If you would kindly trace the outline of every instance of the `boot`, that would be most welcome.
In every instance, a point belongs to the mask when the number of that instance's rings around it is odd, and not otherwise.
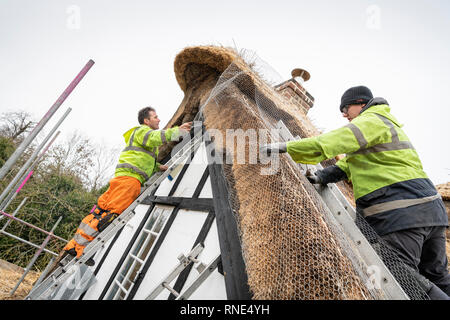
[[[90,266],[94,266],[95,264],[95,262],[91,256],[85,263],[85,265]],[[71,249],[66,251],[67,253],[68,254],[69,254],[75,257],[77,256],[77,252],[76,252],[75,248],[71,248]]]
[[[66,257],[67,255],[76,256],[76,253],[74,248],[73,248],[69,250],[62,250],[59,255],[57,259],[56,259],[46,275],[45,280],[49,276],[59,267],[63,266],[62,262]]]

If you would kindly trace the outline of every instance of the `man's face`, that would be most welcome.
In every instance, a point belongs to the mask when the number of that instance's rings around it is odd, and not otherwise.
[[[160,120],[157,115],[156,112],[152,111],[149,111],[148,117],[144,119],[144,123],[151,128],[155,130],[158,129],[159,129],[159,124]]]
[[[359,115],[362,109],[365,105],[366,104],[352,104],[344,107],[342,113],[343,117],[347,118],[349,122],[351,121]]]

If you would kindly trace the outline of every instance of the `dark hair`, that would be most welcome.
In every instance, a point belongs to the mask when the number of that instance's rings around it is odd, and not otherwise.
[[[138,121],[140,125],[144,124],[144,119],[148,118],[150,110],[151,111],[156,112],[154,108],[148,106],[142,109],[138,112]]]

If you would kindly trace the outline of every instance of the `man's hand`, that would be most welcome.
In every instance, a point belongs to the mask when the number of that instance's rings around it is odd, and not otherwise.
[[[179,141],[180,139],[181,138],[188,135],[190,131],[192,123],[193,122],[187,122],[185,123],[184,123],[178,127],[179,131],[175,134],[172,134],[170,141],[175,142]]]
[[[322,180],[314,173],[308,170],[305,175],[309,182],[313,184],[322,184]]]
[[[183,123],[179,128],[180,130],[184,130],[189,132],[191,128],[192,124],[192,122],[185,122],[187,123]]]
[[[162,165],[159,165],[159,170],[162,171],[166,171],[168,168],[168,166],[164,165],[160,164]]]
[[[287,152],[287,148],[286,143],[282,142],[278,142],[280,143],[267,144],[260,147],[260,153],[269,156],[273,153],[283,153]]]

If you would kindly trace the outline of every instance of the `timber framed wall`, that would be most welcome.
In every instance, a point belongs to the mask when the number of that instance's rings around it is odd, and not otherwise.
[[[97,283],[81,296],[80,299],[143,299],[153,289],[152,284],[163,281],[160,273],[151,279],[156,266],[161,264],[162,256],[169,255],[175,258],[183,251],[185,255],[189,250],[176,251],[168,249],[169,243],[174,241],[177,236],[171,229],[176,228],[182,232],[191,233],[188,237],[194,239],[188,249],[194,248],[199,243],[206,244],[205,249],[216,239],[217,244],[221,257],[217,272],[222,278],[223,284],[217,285],[218,275],[215,280],[216,293],[210,291],[215,289],[210,286],[207,294],[202,296],[202,290],[193,298],[204,299],[251,299],[252,295],[247,284],[247,279],[237,227],[228,200],[226,183],[221,164],[204,163],[199,159],[209,159],[207,150],[214,150],[214,144],[207,140],[182,164],[182,168],[173,181],[166,180],[148,196],[144,199],[138,207],[140,214],[136,214],[132,235],[125,236],[121,234],[128,226],[124,226],[95,258],[98,262],[94,272],[98,279]],[[120,286],[116,282],[124,277],[124,271],[130,263],[129,258],[140,238],[151,215],[159,207],[172,209],[162,229],[137,272],[133,276],[132,285],[128,287],[127,294],[120,294]],[[177,278],[173,285],[174,289],[179,292],[191,281],[195,272],[190,264]],[[189,224],[184,231],[175,225],[180,214],[184,215],[184,221],[191,218],[199,220],[195,227],[188,231]],[[158,297],[171,300],[175,299],[174,295],[167,292]],[[167,265],[163,273],[169,271],[173,266]],[[121,286],[127,286],[124,281]],[[220,293],[222,285],[224,292]],[[182,234],[179,241],[183,241]]]

